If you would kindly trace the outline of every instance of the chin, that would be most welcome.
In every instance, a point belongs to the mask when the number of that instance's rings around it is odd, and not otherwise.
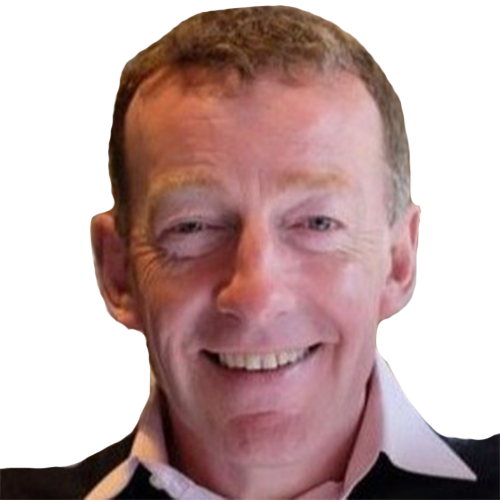
[[[242,465],[265,466],[271,466],[291,464],[303,457],[306,451],[308,440],[307,428],[304,421],[296,416],[285,415],[275,412],[268,412],[236,417],[225,423],[222,442],[224,452],[232,461]]]

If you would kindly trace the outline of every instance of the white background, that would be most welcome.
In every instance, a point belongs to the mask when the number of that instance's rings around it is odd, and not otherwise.
[[[113,1],[99,2],[4,2],[0,14],[1,87],[0,100],[1,230],[0,467],[41,467],[73,464],[125,437],[135,426],[149,394],[149,359],[143,335],[118,325],[108,315],[96,285],[90,243],[90,220],[94,214],[108,210],[113,205],[107,167],[107,151],[115,96],[123,64],[183,20],[201,11],[251,5],[245,2],[214,1],[150,2]],[[336,23],[366,46],[387,74],[403,103],[411,151],[413,201],[422,207],[418,262],[418,284],[412,301],[401,313],[380,325],[378,345],[414,406],[436,431],[449,436],[481,439],[500,432],[499,291],[500,272],[499,213],[500,172],[499,145],[500,96],[498,3],[494,1],[318,1],[288,1]]]

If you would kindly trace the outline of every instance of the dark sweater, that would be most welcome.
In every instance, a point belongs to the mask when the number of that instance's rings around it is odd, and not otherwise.
[[[394,466],[386,455],[382,452],[371,470],[354,489],[348,499],[500,499],[500,434],[484,440],[471,440],[442,437],[479,477],[476,482],[464,480],[450,479],[417,474],[404,471]],[[53,467],[41,469],[25,468],[0,469],[0,496],[1,500],[18,499],[83,499],[100,481],[129,456],[137,426],[133,432],[121,441],[110,446],[74,466],[68,467]],[[172,499],[167,494],[154,488],[149,483],[150,472],[140,464],[131,481],[115,499]]]

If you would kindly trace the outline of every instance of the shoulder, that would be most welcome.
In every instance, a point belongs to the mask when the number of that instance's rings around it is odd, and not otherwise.
[[[469,466],[475,472],[478,477],[478,482],[489,483],[498,490],[496,498],[500,498],[499,490],[500,484],[500,434],[498,434],[482,440],[453,438],[440,436]]]
[[[437,435],[452,448],[477,476],[477,481],[464,480],[419,474],[404,470],[394,465],[386,454],[382,453],[370,472],[353,491],[349,499],[395,499],[399,500],[408,499],[447,499],[451,500],[494,499],[500,499],[500,435],[494,435],[487,439],[480,440],[451,438]]]
[[[122,462],[127,459],[130,452],[137,427],[132,432],[122,440],[92,455],[86,459],[74,465],[63,467],[35,468],[9,468],[0,470],[1,498],[10,499],[80,499],[90,492],[94,486]]]

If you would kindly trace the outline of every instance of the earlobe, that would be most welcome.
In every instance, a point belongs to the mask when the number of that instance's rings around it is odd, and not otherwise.
[[[418,245],[418,236],[420,217],[420,207],[411,203],[406,213],[394,227],[392,233],[391,251],[389,271],[386,281],[380,304],[380,320],[386,319],[395,314],[405,307],[412,297],[416,282],[416,256]]]
[[[142,330],[139,313],[137,309],[134,291],[130,282],[128,268],[128,254],[125,241],[116,232],[113,210],[93,216],[91,223],[91,238],[96,276],[100,292],[104,299],[108,311],[114,319],[130,329]]]

